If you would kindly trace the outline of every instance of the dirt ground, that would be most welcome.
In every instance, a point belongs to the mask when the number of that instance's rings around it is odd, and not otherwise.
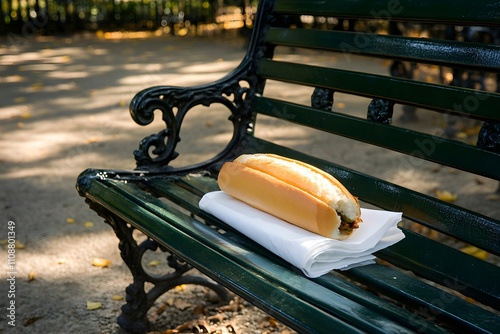
[[[74,187],[78,173],[89,167],[119,169],[134,169],[133,153],[141,139],[162,126],[157,120],[152,126],[139,127],[131,120],[127,110],[129,102],[136,92],[150,86],[164,84],[186,86],[210,82],[219,78],[238,65],[245,52],[245,41],[233,36],[210,38],[108,34],[100,36],[83,35],[61,38],[20,37],[0,39],[0,190],[0,230],[2,270],[0,274],[0,333],[116,333],[116,320],[123,302],[125,288],[132,279],[118,252],[117,240],[109,226],[84,204]],[[395,154],[390,165],[383,161],[387,153],[368,147],[354,147],[347,141],[336,138],[333,150],[331,136],[295,128],[265,118],[257,128],[261,135],[322,157],[365,170],[375,171],[380,177],[432,194],[437,190],[446,190],[457,195],[457,204],[481,209],[484,214],[500,218],[497,182],[420,162],[417,168],[407,168],[413,164]],[[246,302],[237,299],[230,307],[217,309],[213,298],[204,288],[187,286],[167,293],[152,311],[150,318],[156,322],[153,330],[164,331],[186,323],[190,326],[214,326],[222,333],[287,333],[292,332]],[[201,109],[194,111],[185,124],[186,128],[180,148],[188,151],[176,164],[188,163],[208,157],[219,149],[230,134],[225,111],[207,113]],[[271,82],[267,88],[274,94],[308,102],[311,93]],[[420,119],[409,125],[434,131],[443,128],[444,120],[420,115]],[[359,107],[363,101],[353,100],[346,95],[335,99],[335,107],[346,110],[367,110]],[[16,247],[13,268],[7,268],[9,227],[15,234]],[[339,62],[348,66],[351,61],[320,54],[314,61]],[[151,254],[148,261],[153,270],[166,261],[158,254]],[[15,301],[15,327],[9,325],[6,309]],[[364,63],[375,72],[386,73],[386,63]],[[6,279],[15,276],[15,296],[8,296],[11,285]],[[111,261],[105,268],[93,265],[95,258]],[[305,59],[314,55],[298,52],[291,56]],[[194,139],[200,136],[211,139],[201,143]],[[87,308],[97,304],[95,311]]]

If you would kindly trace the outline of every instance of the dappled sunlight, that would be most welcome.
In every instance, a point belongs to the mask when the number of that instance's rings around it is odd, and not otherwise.
[[[120,85],[137,85],[138,83],[144,86],[168,85],[171,86],[185,86],[198,85],[208,83],[222,78],[228,72],[211,72],[213,73],[198,74],[194,74],[174,75],[162,75],[154,73],[132,76],[126,77],[118,81]]]
[[[38,241],[37,249],[41,249],[42,251],[37,251],[36,258],[36,262],[20,261],[17,269],[20,274],[27,274],[23,277],[28,277],[29,271],[34,271],[39,279],[46,281],[55,281],[74,278],[78,276],[80,282],[88,279],[106,269],[92,266],[92,260],[95,258],[108,258],[111,262],[111,266],[116,265],[122,265],[122,262],[117,251],[117,241],[110,227],[99,221],[91,227],[83,227],[83,222],[72,224],[61,221],[60,223],[62,231],[67,232],[50,240],[42,240]],[[28,243],[22,252],[28,254],[35,251],[32,244]],[[79,252],[73,252],[61,253],[60,248],[68,248],[79,249]],[[86,270],[82,272],[82,264]]]
[[[221,58],[220,60],[212,63],[208,63],[193,65],[185,66],[181,68],[180,73],[207,73],[220,72],[227,73],[239,65],[240,61],[225,61]]]
[[[111,168],[133,168],[132,151],[137,148],[140,139],[161,128],[156,127],[140,127],[131,119],[128,110],[128,105],[135,93],[146,87],[159,84],[193,85],[205,83],[219,79],[227,73],[220,71],[202,71],[204,66],[198,65],[190,69],[191,74],[160,73],[164,65],[158,63],[144,64],[86,65],[73,60],[60,66],[53,64],[26,64],[18,67],[30,77],[37,73],[36,83],[30,80],[23,85],[10,88],[12,92],[11,96],[19,96],[15,105],[0,107],[2,119],[6,120],[9,145],[3,145],[0,149],[6,170],[1,179],[31,179],[36,183],[39,178],[53,177],[57,174],[56,178],[75,178],[78,173],[88,167]],[[214,146],[223,147],[229,140],[232,132],[211,136]],[[125,157],[111,159],[102,154],[110,148],[129,141],[131,143],[113,153]],[[239,61],[224,62],[219,60],[208,65],[219,64],[217,70],[229,68]],[[112,72],[112,80],[94,81],[93,76]],[[202,150],[188,159],[206,158]],[[162,126],[161,115],[157,115],[155,122]],[[86,79],[96,83],[90,87],[85,84]],[[38,95],[42,93],[54,93],[53,97]],[[129,73],[147,72],[138,76]],[[228,110],[223,118],[227,123]],[[196,74],[196,69],[201,70],[201,74]]]
[[[61,72],[57,71],[59,72],[54,72],[47,74],[48,79],[49,78],[58,79],[75,79],[89,77],[90,73],[82,71],[78,72],[75,71],[71,72]]]

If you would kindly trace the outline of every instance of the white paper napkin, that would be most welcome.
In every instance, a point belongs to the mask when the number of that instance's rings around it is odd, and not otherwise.
[[[221,191],[217,191],[205,194],[199,204],[201,209],[215,216],[240,232],[287,261],[302,270],[306,276],[315,278],[335,269],[346,269],[356,266],[369,264],[375,257],[371,254],[403,239],[404,235],[401,230],[397,228],[397,223],[402,219],[402,213],[361,208],[361,217],[363,221],[348,239],[340,241],[321,236],[298,227],[250,206],[243,202],[236,199]]]

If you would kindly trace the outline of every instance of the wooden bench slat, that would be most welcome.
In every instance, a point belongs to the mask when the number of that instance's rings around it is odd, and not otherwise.
[[[481,5],[471,10],[471,2],[467,0],[442,0],[438,2],[424,2],[408,0],[401,0],[393,2],[388,2],[385,0],[361,0],[343,1],[341,5],[336,0],[277,0],[275,7],[275,11],[279,13],[288,14],[342,17],[349,17],[371,19],[385,19],[409,21],[421,21],[448,24],[454,24],[463,25],[467,23],[474,25],[481,24],[496,26],[500,25],[500,4],[495,0],[487,0],[481,1]]]
[[[334,112],[315,110],[313,108],[263,97],[255,97],[253,104],[255,112],[272,117],[278,117],[297,124],[306,125],[320,130],[358,140],[413,156],[493,178],[500,178],[500,170],[491,170],[490,164],[500,164],[500,154],[478,149],[473,146],[457,141],[447,139],[394,126],[389,126],[385,124],[376,123],[372,121]],[[402,159],[401,163],[404,167],[412,165],[412,159]],[[469,159],[464,159],[465,155]]]
[[[387,58],[453,67],[465,66],[482,70],[500,71],[500,46],[488,44],[472,43],[465,45],[459,42],[397,36],[381,35],[353,32],[346,32],[326,30],[302,29],[295,29],[272,27],[266,37],[266,41],[272,44],[294,47],[299,47],[340,52],[349,60],[349,54],[376,56],[382,58]]]
[[[317,87],[329,88],[336,91],[373,98],[381,98],[404,104],[445,112],[462,113],[470,117],[476,117],[482,119],[488,118],[500,121],[500,115],[497,111],[497,107],[500,103],[500,94],[473,90],[465,88],[435,84],[387,76],[314,66],[289,62],[264,59],[259,64],[259,74],[268,79]],[[476,102],[480,107],[474,108],[464,104],[474,97],[474,106]]]

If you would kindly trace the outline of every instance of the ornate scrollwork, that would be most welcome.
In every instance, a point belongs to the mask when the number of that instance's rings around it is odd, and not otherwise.
[[[477,146],[486,150],[498,153],[500,153],[500,122],[491,121],[487,121],[482,126],[478,137]]]
[[[230,120],[233,124],[233,136],[225,150],[211,160],[199,165],[205,167],[212,165],[226,158],[231,154],[234,145],[252,132],[248,131],[254,119],[249,106],[254,95],[263,91],[264,81],[257,78],[258,59],[273,52],[273,48],[264,41],[266,29],[255,29],[249,47],[247,55],[238,68],[223,79],[209,85],[187,88],[163,86],[148,88],[137,94],[131,102],[130,111],[132,117],[139,125],[147,125],[153,122],[155,111],[160,111],[166,126],[164,130],[143,139],[134,154],[138,169],[152,171],[163,171],[173,169],[167,165],[179,155],[175,150],[180,138],[181,125],[187,112],[195,106],[200,105],[209,106],[213,103],[223,103],[232,113]],[[255,20],[255,24],[267,26],[269,18],[268,14],[272,7],[272,2],[263,2],[267,9],[259,12],[259,16]]]
[[[122,258],[133,276],[133,283],[126,288],[126,304],[122,306],[122,313],[118,318],[118,323],[123,330],[128,333],[146,333],[150,324],[147,318],[147,312],[158,298],[166,292],[181,284],[192,284],[206,286],[214,291],[222,302],[228,302],[230,298],[229,294],[224,287],[202,276],[188,275],[187,272],[191,270],[192,266],[183,261],[153,240],[148,238],[138,243],[134,237],[135,228],[117,216],[89,200],[86,200],[90,207],[100,215],[113,229],[120,241],[119,246]],[[142,265],[143,256],[148,251],[156,251],[158,248],[167,253],[167,264],[174,270],[163,275],[157,276],[149,274]],[[152,283],[153,287],[146,291],[146,282]]]
[[[368,107],[367,116],[368,119],[374,121],[378,123],[386,124],[390,124],[392,121],[394,102],[388,100],[382,99],[373,99],[370,103]]]

